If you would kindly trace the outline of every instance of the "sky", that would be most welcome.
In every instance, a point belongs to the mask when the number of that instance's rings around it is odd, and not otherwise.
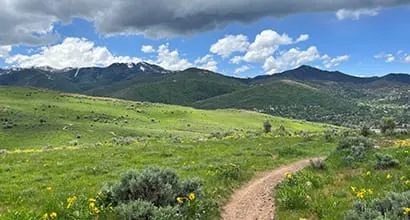
[[[143,61],[159,65],[169,70],[181,70],[191,67],[198,67],[236,77],[252,77],[257,75],[272,74],[295,68],[301,65],[308,65],[327,70],[338,70],[355,76],[370,76],[410,72],[410,0],[404,0],[259,0],[172,0],[127,0],[118,1],[104,0],[0,0],[0,68],[48,66],[55,68],[105,66],[118,62],[125,63]]]

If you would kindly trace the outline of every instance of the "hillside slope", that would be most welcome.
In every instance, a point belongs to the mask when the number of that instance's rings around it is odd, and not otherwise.
[[[317,131],[323,130],[329,126],[319,124],[296,121],[253,112],[234,110],[199,110],[188,107],[128,101],[116,99],[92,97],[62,93],[41,89],[13,87],[0,87],[0,120],[2,124],[0,130],[1,148],[10,149],[41,148],[48,146],[66,146],[75,143],[92,145],[105,142],[117,137],[124,137],[153,138],[158,137],[177,138],[198,138],[205,137],[217,132],[223,133],[236,131],[249,132],[253,133],[262,131],[262,123],[266,120],[270,120],[275,130],[282,124],[290,131],[298,131],[302,130]]]

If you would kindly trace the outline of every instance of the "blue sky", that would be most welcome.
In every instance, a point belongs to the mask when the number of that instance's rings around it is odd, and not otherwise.
[[[72,16],[65,20],[62,15],[53,19],[28,33],[45,42],[35,42],[29,38],[16,41],[1,38],[12,37],[0,35],[0,67],[19,66],[23,67],[48,65],[57,68],[95,66],[106,66],[113,62],[132,62],[145,61],[158,64],[168,69],[177,70],[193,66],[205,68],[228,75],[244,77],[266,74],[273,74],[305,64],[323,69],[336,70],[359,76],[382,75],[393,72],[410,72],[410,33],[409,29],[410,15],[410,7],[405,4],[392,7],[379,7],[344,9],[343,8],[327,11],[294,13],[282,16],[264,16],[248,21],[224,21],[215,27],[192,31],[194,33],[185,33],[188,29],[171,29],[163,35],[161,29],[153,31],[149,28],[142,31],[137,21],[131,29],[127,27],[119,32],[111,27],[104,29],[100,21],[81,16]],[[237,57],[236,63],[231,59]],[[145,45],[145,53],[141,50]]]

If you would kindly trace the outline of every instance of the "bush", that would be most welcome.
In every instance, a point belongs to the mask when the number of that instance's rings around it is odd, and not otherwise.
[[[369,126],[365,125],[361,127],[360,131],[360,135],[364,136],[365,137],[369,136],[372,133]]]
[[[389,135],[394,133],[394,128],[395,130],[396,124],[394,118],[389,117],[387,118],[383,118],[381,124],[380,128],[382,133],[385,134]]]
[[[272,132],[271,131],[272,125],[271,124],[267,119],[263,124],[265,134],[266,133]]]
[[[281,136],[287,136],[288,134],[288,132],[287,132],[285,127],[283,125],[279,125],[281,126],[277,129],[277,134]]]
[[[370,139],[369,139],[365,137],[359,136],[357,137],[346,137],[340,140],[340,141],[337,147],[337,151],[341,152],[345,155],[342,158],[342,162],[346,165],[352,166],[355,161],[362,161],[366,158],[366,153],[374,148],[374,142]]]
[[[382,199],[378,199],[374,200],[368,205],[363,202],[359,201],[354,203],[352,210],[348,212],[347,216],[344,218],[347,220],[358,220],[389,219],[409,219],[410,213],[405,212],[404,209],[410,207],[410,190],[402,193],[390,193]]]
[[[354,146],[364,145],[362,146],[367,150],[369,150],[373,148],[374,147],[374,143],[371,139],[364,137],[359,136],[355,136],[353,137],[346,137],[341,139],[337,147],[337,150],[343,150],[348,149]]]
[[[316,159],[318,160],[311,160],[309,161],[312,168],[318,170],[322,170],[326,169],[326,165],[324,160],[320,159]]]
[[[397,159],[394,159],[391,155],[378,153],[376,155],[377,161],[375,165],[375,169],[387,169],[397,167],[401,164],[400,163]]]
[[[199,210],[203,213],[203,210],[194,205],[198,203],[196,200],[203,197],[202,188],[202,181],[198,179],[193,179],[181,180],[175,172],[169,169],[150,168],[140,172],[133,170],[129,170],[122,174],[119,183],[105,185],[101,191],[100,201],[101,205],[105,207],[114,206],[115,213],[119,215],[121,219],[178,219],[181,215],[189,219],[201,214]],[[199,201],[205,204],[202,206],[207,207],[204,201]]]
[[[146,220],[150,219],[154,220],[171,219],[181,219],[177,218],[179,214],[178,213],[178,208],[170,206],[162,207],[155,207],[152,203],[140,200],[138,200],[126,204],[122,204],[118,206],[114,209],[117,214],[121,219],[136,220]]]
[[[127,203],[133,201],[142,200],[150,202],[157,206],[175,205],[177,203],[176,198],[179,196],[185,196],[192,192],[198,195],[202,194],[201,188],[202,184],[200,180],[194,179],[196,180],[181,181],[176,173],[169,169],[151,168],[145,170],[141,173],[135,170],[129,170],[122,174],[120,182],[112,186],[109,193],[111,196],[112,201],[108,201],[114,204]]]

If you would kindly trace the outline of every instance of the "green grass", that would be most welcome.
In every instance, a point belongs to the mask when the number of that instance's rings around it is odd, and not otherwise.
[[[311,219],[343,219],[351,208],[354,202],[360,200],[369,203],[378,198],[383,198],[388,192],[402,192],[410,190],[410,164],[406,161],[410,161],[409,146],[409,140],[407,143],[408,147],[394,147],[392,143],[387,147],[379,149],[375,149],[367,153],[364,161],[356,161],[348,166],[342,162],[342,154],[335,152],[330,155],[326,160],[327,169],[323,170],[315,170],[309,167],[294,175],[295,180],[297,184],[289,188],[285,185],[291,184],[286,180],[276,193],[276,196],[286,194],[293,198],[294,203],[298,201],[302,201],[306,203],[293,206],[291,202],[286,204],[282,201],[277,201],[279,206],[276,210],[278,219],[298,219],[302,218]],[[400,167],[387,169],[383,170],[375,169],[376,160],[376,153],[388,154],[400,161]],[[291,192],[297,189],[303,189],[299,200],[295,200],[299,196]],[[313,187],[306,188],[306,181],[314,182]],[[364,189],[366,190],[362,199],[357,192]],[[355,191],[351,190],[354,186]]]
[[[142,169],[153,166],[170,167],[183,177],[199,177],[204,180],[204,189],[207,199],[214,200],[217,206],[209,210],[211,216],[218,216],[219,208],[226,200],[232,191],[251,178],[256,172],[271,169],[281,164],[309,157],[326,154],[333,150],[335,144],[326,142],[323,137],[323,131],[332,127],[327,125],[290,120],[252,112],[235,110],[219,110],[215,111],[199,110],[186,107],[79,96],[38,89],[24,88],[0,87],[0,118],[18,125],[8,129],[0,128],[1,149],[0,158],[0,218],[14,218],[27,219],[40,217],[42,213],[54,211],[62,213],[60,209],[50,210],[50,207],[64,207],[67,198],[74,195],[86,199],[95,195],[105,182],[118,181],[121,172],[131,168]],[[264,134],[262,125],[265,120],[270,120],[274,132],[281,124],[293,135],[284,137],[274,133]],[[222,169],[232,163],[240,167],[241,175],[235,180],[214,171]],[[120,145],[112,143],[112,137],[131,137],[132,142],[128,145]],[[296,134],[301,131],[310,131],[313,135],[313,140],[308,141]],[[211,138],[210,133],[222,132],[223,139]],[[79,143],[75,146],[71,146],[74,140]],[[45,119],[45,123],[41,124],[39,119]]]

